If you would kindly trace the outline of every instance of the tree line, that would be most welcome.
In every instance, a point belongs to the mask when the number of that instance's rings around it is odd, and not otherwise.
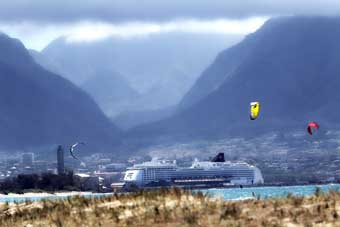
[[[5,194],[10,193],[8,192],[15,193],[22,193],[26,191],[58,191],[62,190],[71,191],[80,191],[80,185],[78,181],[74,176],[73,172],[71,171],[66,173],[58,175],[53,173],[33,174],[20,174],[15,177],[11,178],[7,178],[2,182],[0,184],[0,193]]]

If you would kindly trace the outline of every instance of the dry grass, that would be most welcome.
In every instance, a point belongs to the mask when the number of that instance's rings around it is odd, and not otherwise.
[[[311,197],[297,197],[290,195],[283,199],[251,200],[232,202],[211,198],[200,193],[192,193],[175,189],[143,192],[126,195],[119,195],[97,198],[76,197],[63,200],[5,204],[0,205],[0,227],[28,226],[65,226],[69,227],[94,226],[176,226],[281,226],[340,226],[340,192],[331,192],[327,194],[318,193]]]

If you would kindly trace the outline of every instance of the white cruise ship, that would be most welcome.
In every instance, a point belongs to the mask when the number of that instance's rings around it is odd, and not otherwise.
[[[256,167],[243,162],[233,162],[225,161],[223,153],[219,153],[212,161],[194,161],[191,166],[186,168],[177,166],[176,161],[171,162],[169,161],[153,159],[152,161],[140,164],[136,164],[132,167],[128,168],[124,177],[124,181],[127,185],[132,184],[142,187],[145,186],[169,186],[173,185],[184,186],[193,186],[198,185],[205,186],[242,185],[250,185],[263,184],[263,178],[260,170]]]

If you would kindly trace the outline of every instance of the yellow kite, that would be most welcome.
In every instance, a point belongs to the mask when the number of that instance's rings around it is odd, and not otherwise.
[[[260,111],[260,103],[258,102],[251,102],[250,105],[250,118],[251,120],[255,120],[258,116]]]

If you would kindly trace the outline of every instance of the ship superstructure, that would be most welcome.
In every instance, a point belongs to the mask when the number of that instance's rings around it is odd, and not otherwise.
[[[260,170],[256,167],[243,162],[236,162],[224,161],[224,153],[220,153],[211,161],[201,161],[195,160],[190,167],[181,167],[177,166],[176,161],[170,162],[170,161],[154,159],[151,161],[140,164],[136,164],[132,167],[128,168],[123,181],[127,184],[134,184],[140,187],[147,186],[169,186],[173,185],[184,186],[193,186],[197,185],[204,186],[222,186],[227,184],[232,185],[248,185],[263,184],[263,178]]]

